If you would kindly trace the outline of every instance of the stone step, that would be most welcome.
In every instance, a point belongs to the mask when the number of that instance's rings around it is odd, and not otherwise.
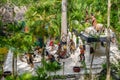
[[[26,70],[25,68],[21,69],[18,70],[18,74],[22,74],[23,73],[28,72],[32,73],[34,70],[34,69],[30,67],[26,67]]]
[[[102,67],[102,65],[92,65],[92,69],[101,69]],[[90,70],[90,66],[86,66],[88,70],[89,68]]]
[[[83,75],[86,73],[90,73],[90,70],[86,69],[85,71],[85,69],[81,69],[80,72],[74,72],[72,69],[72,72],[68,72],[64,71],[64,75],[74,75],[78,74]],[[92,69],[92,74],[96,74],[100,73],[102,69]],[[62,71],[57,71],[56,74],[53,72],[51,72],[51,75],[63,75],[63,71],[61,72]]]
[[[85,70],[86,71],[89,73],[90,72],[90,68],[85,68],[87,69],[83,68],[80,68],[80,72],[78,73],[74,72],[73,70],[73,66],[69,66],[69,68],[64,68],[64,74],[67,75],[73,74],[71,75],[76,74],[85,74]],[[94,65],[92,68],[92,72],[93,74],[97,74],[100,73],[100,72],[102,69],[101,65],[95,67]],[[62,69],[56,72],[56,74],[61,75],[63,75],[63,67]],[[55,75],[53,72],[52,75]]]
[[[117,59],[120,59],[120,54],[118,54],[116,53],[114,57]]]
[[[110,56],[110,61],[115,64],[118,64],[118,60],[113,56]]]

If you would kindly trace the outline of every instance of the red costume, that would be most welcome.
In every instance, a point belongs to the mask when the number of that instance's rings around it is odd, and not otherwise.
[[[53,44],[54,44],[52,40],[51,40],[49,44],[49,46],[53,46]]]

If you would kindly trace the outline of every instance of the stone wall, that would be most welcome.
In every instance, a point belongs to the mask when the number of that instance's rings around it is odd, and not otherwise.
[[[16,21],[23,21],[24,19],[24,15],[27,10],[26,6],[21,6],[17,7],[19,6],[13,6],[5,5],[1,7],[0,10],[0,21],[1,19],[3,23],[10,23]]]

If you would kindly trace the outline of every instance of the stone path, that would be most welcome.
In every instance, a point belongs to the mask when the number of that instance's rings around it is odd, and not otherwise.
[[[4,64],[4,68],[3,66],[4,71],[12,71],[12,61],[13,53],[9,50],[5,63]]]

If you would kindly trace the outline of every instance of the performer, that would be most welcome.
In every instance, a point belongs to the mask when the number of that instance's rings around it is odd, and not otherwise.
[[[85,61],[85,56],[84,55],[85,51],[83,45],[80,45],[79,49],[80,47],[80,61]]]

